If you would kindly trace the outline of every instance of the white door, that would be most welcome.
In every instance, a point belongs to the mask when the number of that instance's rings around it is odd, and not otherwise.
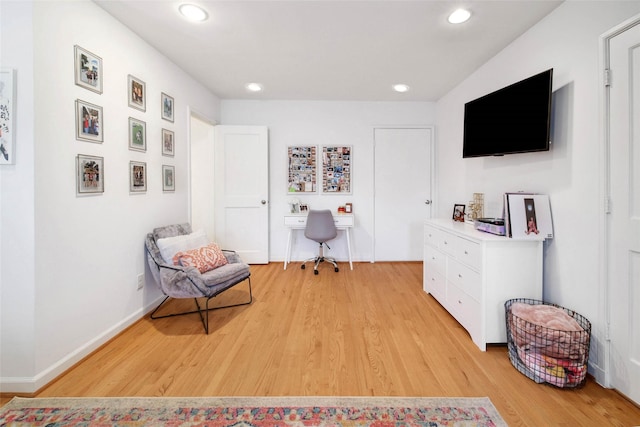
[[[247,264],[265,264],[269,262],[269,211],[268,206],[269,174],[268,129],[262,126],[216,126],[214,147],[215,211],[214,219],[216,240],[222,248],[235,250]]]
[[[610,165],[610,195],[611,207],[608,224],[609,239],[608,260],[610,299],[610,365],[611,385],[636,403],[640,403],[640,25],[637,25],[610,39],[610,68],[611,72],[609,121],[610,125],[609,145]]]
[[[433,128],[375,128],[374,133],[375,155],[374,164],[374,223],[374,261],[418,261],[423,259],[423,221],[431,216],[431,197]]]

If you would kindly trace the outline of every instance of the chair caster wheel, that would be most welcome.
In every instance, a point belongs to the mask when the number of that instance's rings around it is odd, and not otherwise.
[[[339,268],[336,267],[334,270],[335,272],[339,272]]]
[[[318,270],[314,270],[314,274],[317,275],[319,274]]]
[[[303,270],[307,267],[304,265],[305,264],[301,265],[301,269],[303,269]]]

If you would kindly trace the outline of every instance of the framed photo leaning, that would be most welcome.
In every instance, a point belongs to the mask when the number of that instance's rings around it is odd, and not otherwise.
[[[128,75],[128,106],[138,109],[142,111],[146,111],[146,86],[145,82],[131,75]]]
[[[163,191],[175,191],[175,166],[169,165],[162,165],[162,179]]]
[[[75,84],[82,87],[100,94],[102,93],[102,87],[103,63],[101,58],[77,45],[74,46],[75,68]]]
[[[175,155],[175,137],[174,132],[166,129],[162,129],[162,155],[172,157]]]
[[[101,143],[103,142],[103,111],[102,107],[88,103],[78,99],[76,102],[76,139],[90,142]]]
[[[130,161],[130,192],[147,192],[147,175],[146,162]]]
[[[76,157],[76,191],[78,195],[87,194],[104,193],[104,158],[102,157],[78,154]]]
[[[161,115],[162,119],[172,122],[174,122],[174,98],[164,93],[161,93]]]
[[[465,205],[463,204],[455,204],[454,206],[452,218],[454,221],[463,222],[465,221]]]
[[[146,122],[130,117],[129,118],[129,149],[139,151],[146,151]]]

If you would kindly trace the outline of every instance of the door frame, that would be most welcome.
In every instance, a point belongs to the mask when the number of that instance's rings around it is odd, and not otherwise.
[[[187,214],[189,223],[193,224],[193,208],[192,204],[193,200],[192,187],[193,170],[192,165],[192,145],[192,118],[195,118],[214,127],[218,124],[217,121],[201,113],[189,106],[187,106],[188,119],[187,134],[187,142],[188,140],[187,149],[188,162],[187,169],[187,199],[188,207]]]
[[[607,82],[608,78],[607,72],[610,66],[610,45],[611,39],[635,26],[640,25],[640,14],[632,17],[600,36],[599,61],[600,121],[601,136],[600,155],[601,160],[600,165],[599,189],[600,199],[603,204],[599,211],[598,244],[599,250],[599,281],[600,285],[598,298],[601,302],[599,309],[599,318],[605,321],[604,330],[597,331],[602,334],[602,350],[597,352],[603,356],[603,361],[598,360],[597,366],[592,366],[596,381],[606,387],[612,387],[611,368],[611,344],[609,331],[611,322],[611,313],[613,309],[610,296],[611,286],[609,282],[610,228],[609,219],[611,196],[610,132],[610,90]]]
[[[375,133],[377,129],[427,129],[431,131],[432,139],[430,149],[430,175],[429,177],[431,185],[431,202],[429,208],[432,216],[437,211],[436,200],[437,200],[436,163],[435,159],[436,153],[436,134],[435,125],[374,125],[372,129],[373,155],[372,154],[373,170],[372,188],[374,196],[371,201],[371,211],[373,214],[373,238],[371,242],[371,264],[376,262],[375,246],[376,237],[375,233],[376,215],[375,208],[376,204],[375,179],[376,173],[375,169],[376,161],[375,157],[376,153],[375,138]]]

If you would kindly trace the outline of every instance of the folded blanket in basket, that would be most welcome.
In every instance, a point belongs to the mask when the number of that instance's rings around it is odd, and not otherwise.
[[[559,387],[575,386],[581,383],[585,379],[587,372],[587,364],[580,364],[564,359],[557,359],[539,353],[526,347],[517,347],[518,356],[528,369],[530,369],[539,380],[552,384]]]
[[[536,348],[539,353],[555,358],[580,360],[582,361],[587,353],[584,330],[577,321],[563,310],[554,306],[543,304],[532,305],[523,303],[513,303],[511,307],[511,329],[512,335],[518,347],[527,346],[531,348]]]

